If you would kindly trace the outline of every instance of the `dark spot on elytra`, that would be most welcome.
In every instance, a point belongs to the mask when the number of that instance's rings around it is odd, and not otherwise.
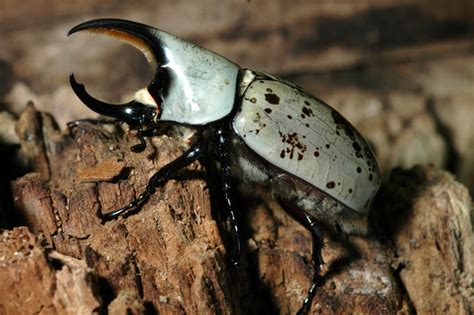
[[[264,83],[264,81],[262,80],[259,81],[260,83]]]
[[[310,105],[309,101],[305,100],[304,103],[309,106]]]
[[[357,167],[357,173],[361,173],[362,170],[361,167]]]
[[[286,143],[288,146],[284,149],[287,154],[289,154],[289,158],[291,159],[298,154],[297,156],[298,160],[300,160],[304,158],[304,154],[307,150],[307,145],[306,145],[299,140],[299,134],[296,132],[291,133],[287,133],[285,134],[280,131],[279,130],[279,135],[282,142],[282,143]]]
[[[280,156],[281,158],[285,158],[285,150],[281,150]]]
[[[351,126],[346,126],[346,128],[344,129],[347,136],[352,140],[356,139],[355,138],[355,135],[353,131]]]
[[[354,191],[351,189],[348,190],[350,194]]]
[[[303,120],[306,116],[304,114],[301,114],[300,116]]]
[[[330,144],[326,144],[325,146],[328,150],[330,148]]]
[[[373,179],[373,174],[370,174],[369,177],[369,181],[372,181]]]
[[[315,157],[319,157],[320,153],[318,151],[314,151],[314,155]]]
[[[335,182],[333,181],[331,181],[326,184],[326,185],[328,189],[333,189],[335,186]]]
[[[339,113],[334,110],[332,110],[331,115],[334,121],[337,125],[345,123],[344,119]]]
[[[273,92],[271,88],[267,88],[266,91],[270,93]]]
[[[311,109],[307,107],[303,107],[302,110],[303,114],[307,116],[314,116],[314,115]]]
[[[358,142],[356,141],[355,140],[352,144],[353,147],[355,151],[361,151],[361,148]]]
[[[355,155],[357,158],[362,158],[362,153],[361,155],[360,151],[357,151],[356,150]]]
[[[305,125],[308,129],[310,126],[307,122]]]
[[[255,104],[257,101],[257,99],[256,98],[252,98],[249,100],[250,102]]]
[[[336,130],[336,135],[340,136],[340,132]]]
[[[292,119],[292,116],[291,115],[287,115],[288,119]]]
[[[268,108],[265,108],[264,111],[269,114],[272,112],[272,109]]]
[[[355,140],[355,135],[352,127],[350,124],[344,117],[334,110],[331,112],[331,116],[332,116],[334,121],[337,126],[335,127],[338,129],[344,129],[345,133],[351,140]]]
[[[279,104],[280,100],[280,97],[278,95],[271,93],[267,93],[269,94],[265,94],[265,100],[271,104],[275,104],[275,105]]]

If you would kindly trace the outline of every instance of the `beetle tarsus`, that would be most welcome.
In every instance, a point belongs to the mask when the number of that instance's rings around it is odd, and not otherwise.
[[[236,221],[235,214],[233,210],[230,210],[230,219],[233,232],[234,239],[235,245],[235,251],[234,255],[231,259],[231,263],[233,267],[237,267],[240,266],[240,263],[242,255],[242,248],[239,230],[238,225]]]
[[[284,209],[289,214],[309,230],[312,237],[312,258],[314,266],[314,274],[311,285],[301,307],[297,313],[299,315],[303,315],[308,313],[311,307],[312,301],[315,295],[317,288],[322,284],[322,278],[320,274],[321,268],[324,263],[322,256],[322,249],[324,245],[324,238],[322,230],[318,227],[318,221],[312,216],[308,214],[303,210],[279,196],[275,196]]]
[[[130,213],[130,211],[134,209],[138,209],[141,205],[144,202],[150,197],[151,193],[147,190],[146,190],[142,193],[141,193],[139,197],[133,200],[127,205],[121,208],[115,210],[111,212],[103,214],[98,210],[96,214],[101,219],[102,223],[118,218],[120,216],[125,213]]]
[[[314,274],[312,282],[307,294],[300,309],[297,313],[299,315],[307,314],[310,309],[312,301],[316,292],[317,287],[321,284],[321,277],[320,275],[321,267],[324,263],[321,252],[324,242],[322,231],[318,228],[316,220],[312,217],[304,213],[304,221],[305,225],[310,231],[312,236],[313,252]]]
[[[137,135],[136,135],[140,142],[140,143],[137,144],[132,146],[130,149],[132,152],[137,153],[143,152],[146,148],[146,143],[144,139],[144,136],[141,129],[139,129]]]
[[[321,279],[319,273],[315,273],[313,279],[313,281],[309,290],[308,291],[307,297],[305,298],[301,307],[297,312],[296,314],[299,315],[303,315],[308,314],[311,304],[313,298],[316,292],[317,287],[320,285]]]

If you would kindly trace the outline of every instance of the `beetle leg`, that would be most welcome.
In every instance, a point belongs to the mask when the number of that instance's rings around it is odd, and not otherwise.
[[[235,251],[234,255],[231,259],[231,264],[235,267],[239,265],[242,254],[242,248],[237,218],[232,196],[233,189],[231,181],[231,156],[229,140],[227,135],[223,129],[219,129],[218,132],[218,152],[221,164],[221,175],[222,189],[224,201],[224,205],[227,211],[234,239],[234,245]]]
[[[316,292],[317,287],[321,284],[322,280],[320,273],[321,267],[324,263],[321,252],[324,245],[324,239],[323,234],[317,224],[317,220],[298,207],[286,200],[277,197],[277,199],[287,213],[291,215],[295,219],[302,224],[311,232],[312,238],[312,255],[315,271],[311,285],[301,307],[296,314],[300,315],[307,314],[311,305],[312,300]]]
[[[132,152],[137,153],[144,151],[146,148],[146,143],[144,139],[146,137],[148,137],[155,136],[157,132],[158,126],[155,126],[144,130],[140,128],[137,131],[136,137],[139,139],[140,143],[135,145],[130,148]]]
[[[311,216],[305,213],[304,216],[304,220],[306,227],[310,230],[312,237],[312,242],[313,250],[312,254],[315,271],[313,276],[313,280],[311,285],[300,309],[297,313],[299,315],[308,313],[311,303],[316,291],[316,289],[321,283],[321,277],[320,275],[321,267],[324,263],[321,253],[324,244],[322,231],[318,228],[316,220]]]
[[[143,152],[146,148],[146,143],[144,139],[144,135],[142,130],[140,127],[137,131],[136,137],[139,139],[140,143],[137,144],[132,146],[130,149],[132,152],[136,153]]]
[[[236,212],[232,200],[232,186],[230,182],[230,177],[228,174],[227,168],[224,164],[222,167],[222,176],[223,190],[225,206],[228,212],[233,235],[234,239],[235,252],[233,257],[231,258],[231,262],[233,266],[237,267],[240,263],[241,258],[242,254],[242,247],[240,237],[239,228],[237,222]]]
[[[150,179],[144,191],[135,199],[125,206],[111,212],[104,214],[98,210],[97,215],[103,221],[108,221],[114,219],[123,214],[138,210],[144,202],[148,200],[150,196],[154,193],[156,188],[164,184],[172,176],[177,172],[205,155],[207,151],[207,145],[204,140],[200,140],[194,144],[185,152],[179,157],[166,165],[156,172]]]

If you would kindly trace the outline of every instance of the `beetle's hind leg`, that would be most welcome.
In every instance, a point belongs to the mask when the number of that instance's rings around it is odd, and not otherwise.
[[[185,152],[179,157],[166,165],[156,172],[150,179],[144,191],[135,199],[131,201],[128,205],[108,213],[97,212],[97,216],[102,219],[103,222],[115,219],[121,215],[130,213],[138,210],[149,198],[155,191],[156,188],[162,185],[167,181],[177,172],[200,158],[206,154],[207,150],[207,146],[205,140],[200,140],[194,144]]]
[[[316,292],[317,287],[321,284],[321,267],[324,263],[322,256],[322,249],[324,245],[324,240],[322,232],[319,228],[315,219],[311,215],[304,214],[304,218],[305,226],[310,230],[312,237],[312,256],[315,270],[312,282],[307,294],[307,297],[304,299],[303,304],[297,314],[304,314],[308,313],[313,298]]]
[[[321,268],[324,263],[322,256],[322,250],[324,246],[324,237],[322,231],[319,227],[316,219],[312,216],[308,214],[303,210],[291,203],[283,199],[277,198],[284,210],[311,232],[312,240],[312,258],[314,266],[314,273],[311,285],[301,307],[297,313],[298,315],[307,314],[311,306],[312,298],[313,300],[317,288],[322,284],[322,278],[320,274]]]

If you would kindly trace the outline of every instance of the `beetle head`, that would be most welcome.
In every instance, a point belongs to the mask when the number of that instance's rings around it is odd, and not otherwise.
[[[149,125],[154,124],[161,120],[196,125],[200,125],[215,121],[227,115],[232,111],[236,90],[239,67],[230,61],[210,51],[152,27],[134,22],[116,19],[101,19],[85,22],[76,26],[69,31],[68,35],[85,30],[95,33],[105,34],[123,41],[139,49],[143,52],[154,72],[154,77],[147,87],[137,92],[134,100],[126,104],[118,105],[113,105],[102,102],[94,98],[86,92],[84,86],[76,82],[72,74],[70,80],[72,88],[81,100],[91,109],[101,114],[122,120],[132,125]]]

